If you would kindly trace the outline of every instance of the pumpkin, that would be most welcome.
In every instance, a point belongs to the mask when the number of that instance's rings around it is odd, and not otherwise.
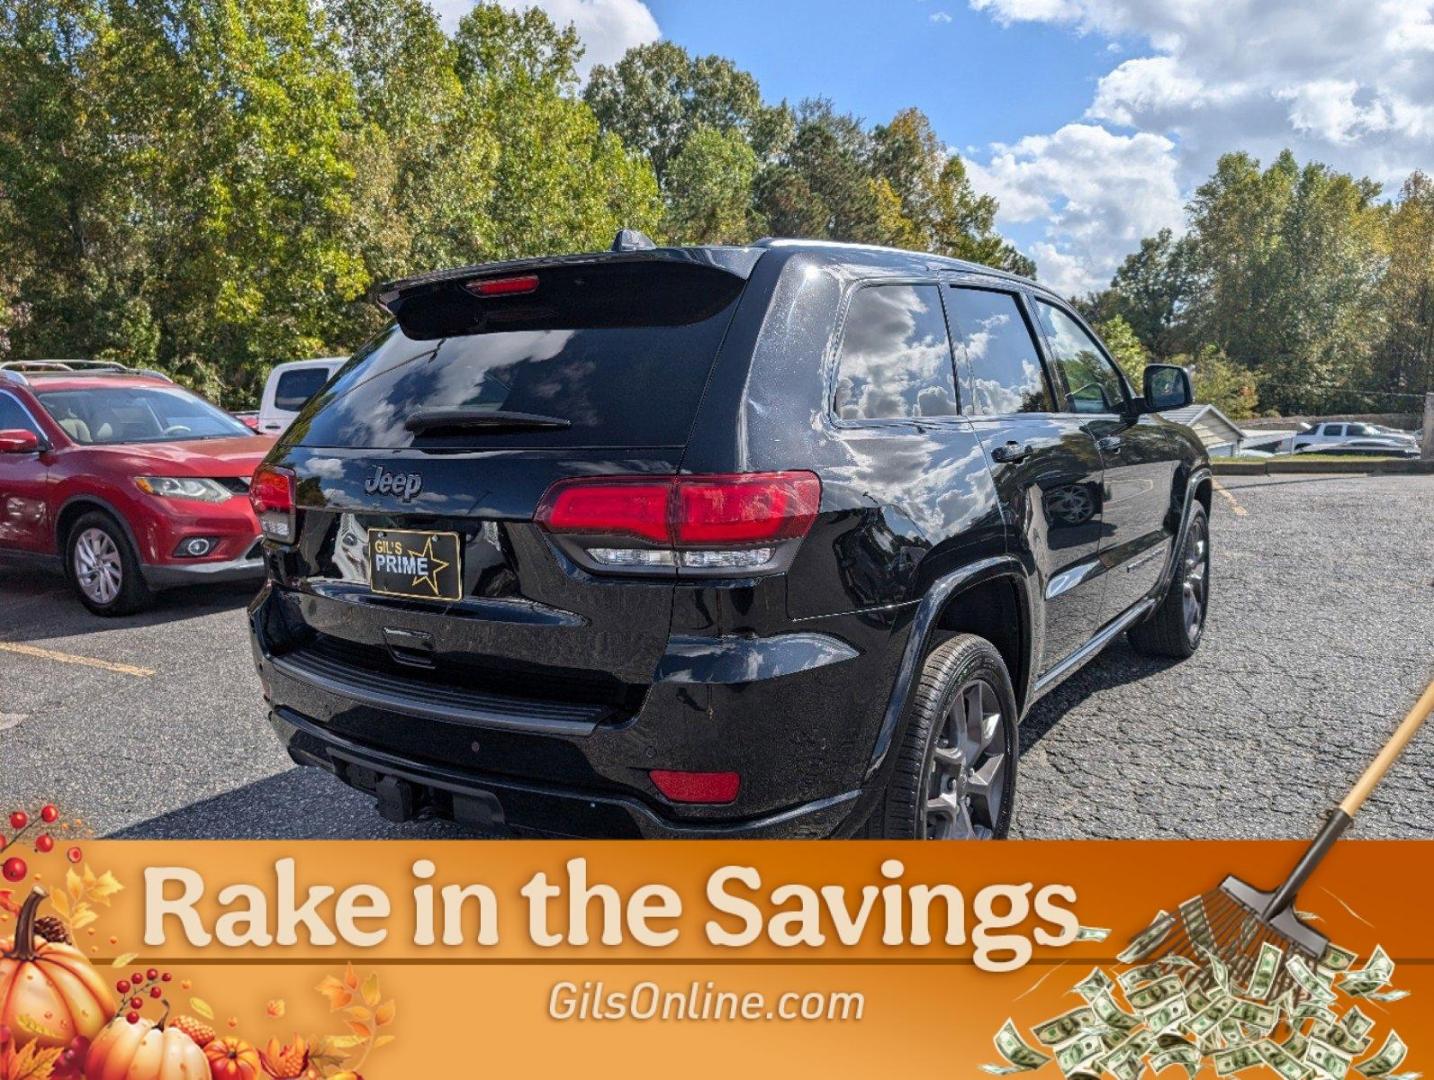
[[[211,1070],[204,1052],[181,1028],[143,1018],[131,1024],[126,1017],[117,1017],[104,1028],[91,1045],[85,1064],[85,1080],[209,1080]]]
[[[0,1027],[8,1027],[16,1049],[34,1040],[42,1048],[68,1046],[77,1036],[93,1040],[116,1009],[112,993],[81,952],[72,945],[49,941],[35,933],[36,911],[47,893],[37,886],[26,900],[19,915],[14,939],[0,943]]]
[[[208,1057],[210,1072],[214,1080],[253,1080],[257,1077],[261,1077],[259,1053],[251,1045],[236,1037],[217,1038],[206,1045],[203,1052]]]

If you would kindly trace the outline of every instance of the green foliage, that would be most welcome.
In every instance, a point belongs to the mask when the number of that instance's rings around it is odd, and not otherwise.
[[[746,243],[753,237],[751,224],[752,186],[758,167],[757,156],[746,141],[734,130],[721,131],[703,127],[693,132],[672,162],[668,173],[669,195],[667,202],[668,232],[678,243]]]
[[[1138,391],[1142,386],[1144,368],[1150,361],[1146,348],[1131,326],[1123,316],[1117,314],[1096,325],[1097,332],[1119,367]]]

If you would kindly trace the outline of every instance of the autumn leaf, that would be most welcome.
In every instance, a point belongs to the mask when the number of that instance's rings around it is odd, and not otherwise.
[[[372,1036],[372,1029],[365,1024],[355,1020],[349,1020],[347,1023],[348,1028],[362,1040],[366,1040]]]
[[[66,873],[66,890],[70,898],[77,903],[83,899],[85,890],[83,878],[71,867]]]
[[[393,1022],[396,1012],[396,1004],[394,1000],[390,999],[379,1006],[376,1010],[374,1016],[376,1022],[380,1027],[385,1026]]]
[[[379,979],[377,973],[371,973],[363,980],[362,989],[362,995],[365,1003],[371,1007],[377,1005],[381,998]]]
[[[11,1054],[3,1076],[4,1080],[49,1080],[65,1047],[40,1048],[39,1043],[31,1042],[17,1052]]]
[[[351,989],[357,989],[359,986],[359,979],[351,962],[346,967],[344,975],[344,984]]]
[[[274,1018],[282,1018],[286,1012],[286,1003],[284,999],[273,999],[268,1002],[266,1006],[266,1012],[269,1017]]]
[[[71,931],[83,928],[98,920],[98,915],[87,905],[82,904],[76,910],[70,924]]]
[[[396,1036],[389,1034],[385,1034],[376,1038],[373,1045],[376,1050],[394,1041]]]
[[[137,954],[133,952],[128,952],[118,956],[111,962],[111,966],[116,968],[127,967],[136,959]]]
[[[368,1008],[363,1006],[354,1006],[345,1010],[345,1014],[349,1019],[365,1023],[369,1022],[372,1018],[372,1014]]]
[[[331,1011],[336,1011],[349,1005],[353,998],[352,992],[344,983],[334,976],[327,976],[316,989],[321,994],[329,1001]]]
[[[193,1011],[201,1017],[207,1020],[213,1020],[215,1017],[215,1013],[211,1005],[203,999],[196,997],[190,998],[190,1006]]]
[[[105,871],[95,879],[86,864],[85,870],[88,899],[107,905],[115,894],[123,889],[123,885],[115,877],[111,871]]]

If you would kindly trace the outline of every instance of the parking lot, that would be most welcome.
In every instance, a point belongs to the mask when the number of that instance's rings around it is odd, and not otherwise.
[[[1213,601],[1205,642],[1194,660],[1179,664],[1141,658],[1122,641],[1034,708],[1024,723],[1016,834],[1044,838],[1292,837],[1309,835],[1434,673],[1434,477],[1258,476],[1223,479],[1213,513]],[[167,594],[145,615],[107,621],[87,614],[60,580],[26,567],[0,564],[0,800],[5,806],[57,801],[102,834],[139,837],[319,837],[458,836],[466,833],[441,821],[390,826],[363,799],[316,770],[297,770],[279,749],[264,720],[243,617],[248,588],[189,590]],[[1356,836],[1434,838],[1434,730],[1417,740],[1364,811]]]

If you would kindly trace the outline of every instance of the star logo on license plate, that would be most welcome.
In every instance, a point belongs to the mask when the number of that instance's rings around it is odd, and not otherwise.
[[[411,585],[416,586],[421,582],[428,586],[436,597],[441,595],[438,577],[441,572],[448,568],[451,564],[436,557],[433,552],[434,538],[430,536],[421,550],[409,552],[425,561],[419,565],[428,567],[429,572],[414,577]]]

